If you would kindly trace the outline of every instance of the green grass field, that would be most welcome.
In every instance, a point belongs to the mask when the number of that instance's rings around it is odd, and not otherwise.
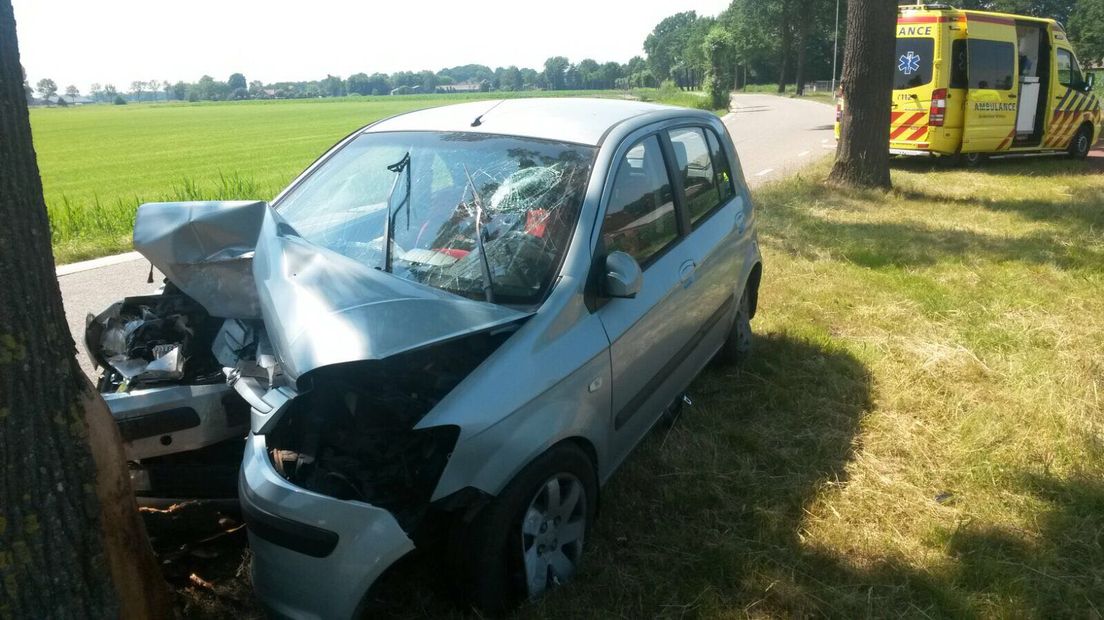
[[[56,259],[60,263],[129,250],[135,208],[145,201],[170,200],[271,198],[317,157],[346,134],[375,120],[410,110],[476,99],[511,96],[507,93],[389,97],[352,97],[335,99],[185,104],[156,104],[70,108],[32,109],[31,122],[51,225]],[[578,96],[633,97],[689,106],[705,99],[693,93],[667,93],[653,89],[632,91],[519,93],[515,96]]]
[[[765,265],[753,358],[745,370],[713,365],[690,389],[694,402],[671,427],[657,428],[606,487],[584,569],[573,585],[519,611],[517,618],[792,618],[819,617],[1100,618],[1104,608],[1104,243],[1104,170],[1097,164],[1052,159],[993,163],[978,171],[945,170],[920,161],[896,164],[892,192],[857,192],[824,185],[825,165],[756,192]],[[430,551],[401,573],[391,595],[397,617],[480,617],[456,610],[448,598],[440,556]],[[244,579],[229,578],[212,591],[186,590],[182,600],[187,614],[213,617],[257,609]]]

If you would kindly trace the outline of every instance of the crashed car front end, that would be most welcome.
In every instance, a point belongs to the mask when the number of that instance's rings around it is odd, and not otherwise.
[[[89,333],[112,379],[100,387],[116,393],[115,418],[149,386],[163,400],[189,389],[192,409],[209,399],[228,399],[209,409],[225,412],[248,410],[248,424],[232,428],[244,452],[236,486],[254,555],[254,587],[264,603],[282,615],[298,617],[349,617],[381,573],[427,535],[450,502],[433,496],[463,431],[456,423],[425,426],[427,415],[529,321],[550,289],[573,234],[594,151],[581,146],[462,134],[402,133],[392,141],[406,141],[404,165],[367,165],[364,158],[393,158],[391,144],[350,148],[349,170],[384,171],[369,179],[341,177],[341,153],[329,165],[338,173],[314,173],[320,190],[284,196],[275,207],[260,202],[156,203],[141,206],[136,217],[135,247],[167,276],[166,295],[176,295],[204,312],[202,333],[185,321],[182,374],[156,382],[126,376],[127,363],[158,371],[162,356],[135,349],[107,350],[103,333]],[[96,319],[104,329],[127,328],[126,320]],[[351,185],[359,185],[354,199],[344,200]],[[175,316],[157,317],[170,328]]]

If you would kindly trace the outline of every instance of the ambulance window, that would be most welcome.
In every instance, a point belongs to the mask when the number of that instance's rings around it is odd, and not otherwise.
[[[895,90],[909,89],[923,86],[931,82],[933,77],[933,62],[934,40],[930,38],[897,38],[896,43],[896,67],[894,85]]]
[[[952,47],[952,62],[950,84],[950,88],[959,89],[965,89],[969,87],[967,48],[966,39],[958,39],[953,42]]]
[[[968,59],[969,89],[980,89],[1011,90],[1013,86],[1016,57],[1013,43],[976,39],[968,39]]]
[[[1079,87],[1082,81],[1078,65],[1070,51],[1063,49],[1058,49],[1057,54],[1058,78],[1061,85],[1068,87]]]

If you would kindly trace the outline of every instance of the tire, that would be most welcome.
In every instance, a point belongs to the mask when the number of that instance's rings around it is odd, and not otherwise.
[[[753,349],[753,334],[750,322],[750,306],[749,297],[746,290],[739,303],[737,314],[725,343],[722,348],[721,355],[725,362],[739,367],[744,365],[750,357]]]
[[[1092,128],[1086,125],[1081,127],[1072,139],[1068,149],[1068,153],[1071,158],[1081,160],[1086,159],[1091,148],[1092,144]]]
[[[969,153],[967,154],[959,154],[959,160],[962,166],[969,169],[977,169],[985,162],[986,156],[981,153]]]
[[[501,614],[527,599],[533,599],[573,577],[595,517],[598,499],[597,476],[590,458],[577,446],[571,443],[561,443],[539,457],[520,472],[500,494],[483,507],[475,517],[454,540],[453,558],[458,577],[458,593],[470,603],[488,613]],[[579,496],[571,511],[562,513],[552,509],[549,490],[554,481],[562,493],[560,506],[566,506],[576,488]],[[535,583],[540,581],[539,567],[544,566],[543,588],[535,589],[530,586],[530,575]],[[564,560],[571,564],[571,572],[561,580],[556,568],[565,567]],[[530,572],[530,559],[537,562],[537,570]],[[578,532],[577,545],[575,538],[559,540]],[[561,520],[553,522],[552,514],[558,514]],[[541,505],[550,508],[541,515]],[[547,550],[554,545],[559,547],[554,551]]]

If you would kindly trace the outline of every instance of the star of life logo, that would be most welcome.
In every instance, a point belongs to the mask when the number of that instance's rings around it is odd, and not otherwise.
[[[902,55],[899,59],[898,70],[906,75],[911,75],[912,73],[919,72],[920,68],[921,57],[917,55],[912,51],[909,51],[906,55]]]

